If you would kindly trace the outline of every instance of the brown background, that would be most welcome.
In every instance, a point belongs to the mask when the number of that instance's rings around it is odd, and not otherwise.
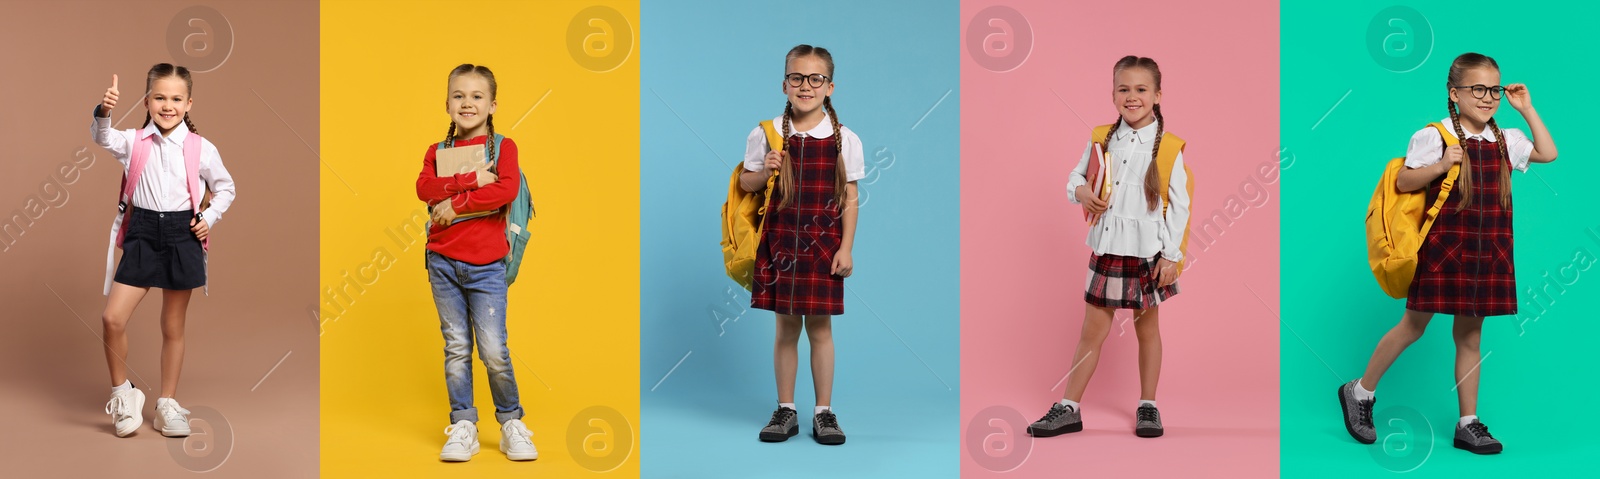
[[[203,28],[172,20],[195,2],[123,1],[6,2],[0,5],[0,88],[8,96],[0,113],[4,150],[0,168],[0,218],[11,223],[35,196],[55,202],[19,236],[14,227],[0,238],[0,399],[6,432],[0,436],[7,477],[172,477],[221,463],[211,474],[223,477],[315,477],[318,470],[318,330],[312,314],[317,302],[319,133],[318,8],[314,1],[208,2],[232,28],[232,42],[213,32],[213,51],[172,54],[167,45]],[[171,62],[192,67],[215,63],[221,53],[228,58],[213,70],[196,74],[192,116],[202,135],[215,143],[238,185],[239,199],[215,228],[209,259],[211,296],[194,295],[188,314],[186,361],[177,397],[191,412],[207,406],[221,414],[211,438],[193,438],[186,444],[196,452],[173,454],[168,448],[184,440],[163,438],[149,426],[160,379],[159,290],[145,297],[129,326],[130,377],[147,395],[144,426],[131,438],[115,438],[103,408],[111,387],[100,340],[104,254],[122,169],[114,157],[92,143],[89,131],[90,111],[118,73],[122,100],[113,117],[118,129],[138,128],[145,119],[141,102],[144,74],[154,63]],[[60,167],[91,153],[94,159],[80,175],[42,189]],[[203,16],[216,28],[221,19]]]

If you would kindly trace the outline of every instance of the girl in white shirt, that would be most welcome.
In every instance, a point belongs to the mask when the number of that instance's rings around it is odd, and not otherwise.
[[[1136,412],[1136,435],[1155,438],[1164,432],[1154,403],[1162,353],[1157,305],[1178,293],[1177,277],[1180,272],[1190,207],[1181,141],[1165,130],[1160,108],[1162,76],[1154,59],[1127,55],[1114,66],[1113,103],[1121,115],[1099,146],[1105,151],[1110,185],[1109,199],[1101,199],[1086,176],[1097,144],[1091,140],[1067,184],[1073,201],[1098,217],[1091,226],[1086,242],[1092,251],[1087,274],[1085,318],[1064,397],[1040,420],[1029,426],[1029,433],[1042,438],[1082,430],[1079,402],[1096,368],[1101,347],[1109,331],[1116,309],[1133,309],[1140,352],[1141,399]],[[1161,183],[1156,159],[1164,154],[1176,154],[1169,182]]]
[[[191,107],[192,79],[187,68],[164,63],[153,66],[147,74],[145,105],[148,116],[142,129],[112,130],[112,111],[118,100],[117,76],[96,108],[91,129],[93,141],[113,154],[124,167],[124,187],[119,197],[119,215],[113,225],[112,245],[125,251],[112,276],[108,259],[107,304],[102,316],[106,357],[114,387],[105,411],[112,415],[116,436],[129,436],[141,425],[144,394],[127,380],[125,359],[129,353],[125,327],[135,308],[152,287],[163,290],[162,323],[161,394],[157,401],[153,426],[164,436],[180,437],[189,435],[188,412],[173,399],[183,361],[185,316],[192,290],[206,284],[205,247],[211,229],[235,199],[234,184],[214,144],[200,137],[188,114]],[[214,195],[206,206],[202,184]]]

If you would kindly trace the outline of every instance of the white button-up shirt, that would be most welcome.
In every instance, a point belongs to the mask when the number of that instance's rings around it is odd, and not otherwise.
[[[858,136],[848,127],[841,125],[841,156],[846,169],[847,181],[858,181],[866,176],[864,165],[864,152],[862,143]],[[758,172],[765,170],[765,156],[771,150],[762,127],[756,126],[747,137],[747,145],[744,157],[744,166],[747,171]],[[816,126],[806,131],[791,131],[790,136],[801,136],[813,138],[830,138],[834,133],[830,118],[824,111],[824,117]],[[783,130],[783,116],[778,116],[773,123],[781,136]]]
[[[190,132],[183,121],[167,137],[162,137],[158,128],[153,122],[141,129],[115,130],[111,129],[111,118],[94,117],[91,127],[92,135],[96,143],[110,152],[122,165],[126,174],[131,158],[131,152],[138,139],[154,135],[148,162],[134,190],[131,206],[156,211],[185,211],[194,209],[187,187],[187,169],[183,153],[183,144]],[[235,184],[223,164],[217,149],[210,141],[202,138],[200,152],[199,179],[211,189],[213,196],[209,208],[200,214],[213,228],[235,199]]]
[[[1405,164],[1409,168],[1421,168],[1437,163],[1442,159],[1444,144],[1442,137],[1436,128],[1428,126],[1415,133],[1411,139],[1407,150]],[[1534,145],[1520,129],[1501,129],[1505,137],[1509,164],[1517,170],[1526,172]],[[1485,127],[1483,131],[1475,133],[1467,130],[1463,124],[1463,130],[1469,139],[1476,139],[1493,143],[1498,141],[1491,129]],[[1444,118],[1443,123],[1451,138],[1456,137],[1454,123],[1450,118]]]
[[[1156,122],[1135,130],[1121,120],[1109,143],[1108,160],[1113,176],[1108,209],[1090,229],[1086,242],[1095,254],[1150,258],[1160,253],[1163,258],[1175,262],[1184,259],[1180,248],[1190,216],[1190,204],[1183,155],[1178,153],[1168,187],[1169,206],[1164,214],[1160,205],[1151,211],[1144,195],[1145,177],[1150,167],[1157,127]],[[1070,202],[1079,204],[1075,194],[1076,188],[1089,183],[1086,177],[1094,146],[1091,140],[1071,174],[1067,187]]]

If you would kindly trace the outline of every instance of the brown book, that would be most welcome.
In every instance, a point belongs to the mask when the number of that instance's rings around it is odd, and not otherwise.
[[[486,158],[486,151],[484,145],[471,145],[458,147],[438,149],[436,153],[435,171],[437,177],[445,177],[468,172],[487,172],[491,171]],[[456,223],[462,220],[497,214],[499,210],[461,214],[457,216]]]

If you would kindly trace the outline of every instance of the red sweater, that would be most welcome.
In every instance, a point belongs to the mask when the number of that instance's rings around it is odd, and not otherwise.
[[[426,151],[422,168],[416,186],[418,197],[430,206],[449,200],[457,214],[496,210],[513,201],[519,192],[521,176],[517,160],[517,147],[510,138],[505,138],[499,147],[496,170],[498,177],[496,182],[478,188],[476,171],[444,177],[435,176],[435,168],[437,144],[430,145]],[[480,265],[503,259],[510,250],[505,238],[506,217],[503,213],[467,220],[446,227],[430,222],[426,248],[450,258],[469,263]],[[456,147],[485,144],[489,136],[479,136],[455,143]]]

